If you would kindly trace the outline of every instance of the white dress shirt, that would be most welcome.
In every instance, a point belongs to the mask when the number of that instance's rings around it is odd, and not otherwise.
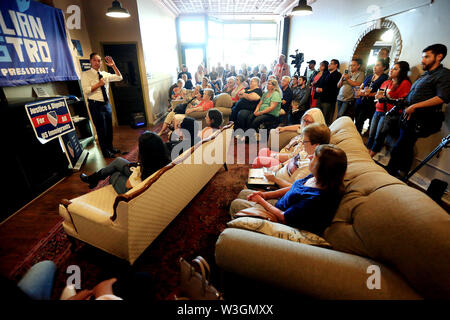
[[[101,101],[99,102],[104,102],[103,93],[102,95],[101,87],[97,88],[93,93],[91,90],[92,86],[98,83],[99,79],[98,73],[95,69],[90,68],[92,69],[82,72],[81,81],[83,93],[85,94],[87,99],[92,100]],[[101,75],[102,75],[105,82],[105,88],[108,95],[109,82],[120,81],[124,78],[123,77],[103,71],[100,71]]]

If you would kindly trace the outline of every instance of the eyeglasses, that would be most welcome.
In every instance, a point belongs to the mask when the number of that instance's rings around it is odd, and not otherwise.
[[[312,143],[310,141],[306,140],[302,140],[302,141],[303,144],[308,143]]]

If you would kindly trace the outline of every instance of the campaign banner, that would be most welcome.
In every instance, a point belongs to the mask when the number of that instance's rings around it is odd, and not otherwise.
[[[78,80],[70,50],[67,42],[64,18],[62,11],[36,1],[24,0],[1,0],[0,15],[0,86],[16,86],[57,81]]]
[[[39,141],[44,144],[69,132],[75,130],[74,126],[65,98],[57,98],[55,99],[47,100],[25,105],[26,112],[29,118],[30,122]]]

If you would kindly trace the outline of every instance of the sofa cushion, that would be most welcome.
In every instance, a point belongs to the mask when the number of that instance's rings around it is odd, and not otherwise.
[[[223,93],[216,95],[213,100],[214,100],[214,104],[216,108],[231,108],[233,104],[233,103],[232,99],[230,95],[226,93]]]
[[[306,244],[330,248],[332,246],[319,236],[310,232],[294,228],[286,225],[252,217],[242,217],[233,220],[227,223],[228,227],[238,228],[257,232],[278,238]]]
[[[425,194],[408,186],[399,180],[391,176],[371,159],[351,119],[347,117],[340,117],[330,127],[332,134],[330,142],[345,150],[348,160],[348,168],[344,179],[345,193],[330,227],[325,230],[324,237],[335,249],[372,258],[392,266],[400,272],[415,290],[427,298],[450,298],[450,274],[447,269],[450,264],[450,216]]]

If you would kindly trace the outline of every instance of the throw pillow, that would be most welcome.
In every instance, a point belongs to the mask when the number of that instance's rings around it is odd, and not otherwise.
[[[328,248],[332,247],[326,240],[319,236],[310,232],[304,230],[300,230],[283,224],[271,222],[267,220],[249,217],[242,217],[233,220],[227,223],[227,226],[237,228],[248,230],[291,241],[312,245]]]

